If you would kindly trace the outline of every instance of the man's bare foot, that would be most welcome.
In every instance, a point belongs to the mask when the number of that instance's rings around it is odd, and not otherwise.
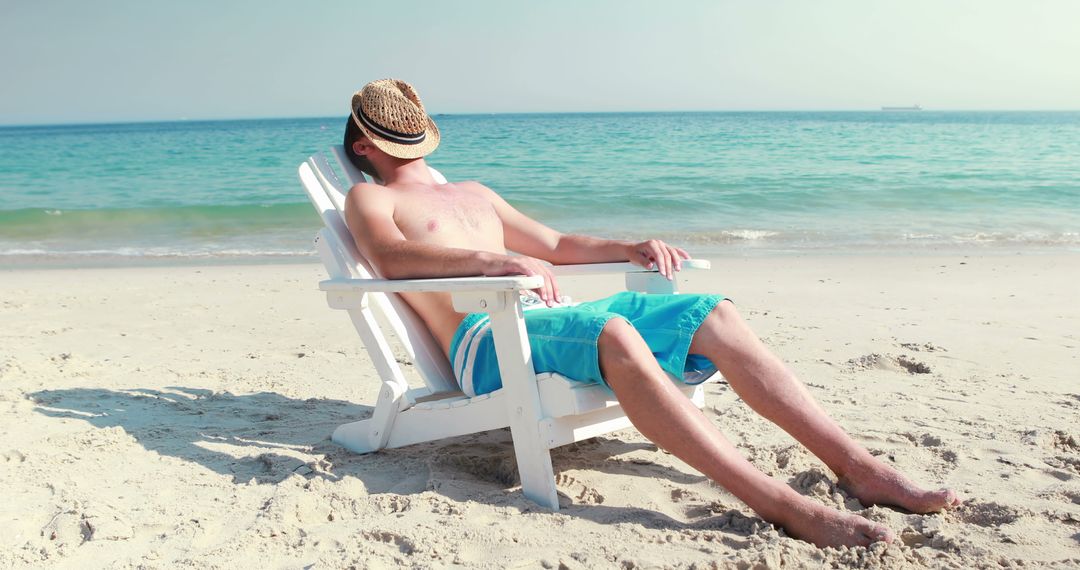
[[[892,542],[895,537],[888,528],[860,516],[841,512],[808,499],[802,498],[799,502],[790,506],[783,516],[779,517],[776,522],[782,526],[789,535],[814,544],[819,547],[867,546],[876,541]]]
[[[838,485],[865,505],[886,505],[897,506],[914,513],[926,513],[935,512],[959,505],[960,499],[956,493],[948,488],[930,491],[921,488],[895,469],[872,457],[869,461],[844,473],[839,479]]]

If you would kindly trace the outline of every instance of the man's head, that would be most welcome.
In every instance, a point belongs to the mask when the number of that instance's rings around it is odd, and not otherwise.
[[[352,112],[345,130],[344,144],[346,152],[353,164],[368,174],[375,175],[376,166],[384,155],[402,160],[418,159],[435,150],[440,140],[439,130],[427,113],[415,90],[405,81],[394,79],[385,79],[370,82],[352,96]]]

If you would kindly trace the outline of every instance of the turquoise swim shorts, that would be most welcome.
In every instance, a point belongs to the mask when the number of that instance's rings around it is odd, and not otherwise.
[[[724,296],[687,294],[669,295],[622,292],[603,299],[568,306],[550,307],[540,304],[525,307],[524,318],[531,348],[533,366],[536,373],[553,372],[583,383],[605,383],[600,370],[597,349],[597,342],[602,329],[611,318],[621,317],[628,321],[641,335],[664,370],[690,384],[703,382],[716,370],[705,356],[688,354],[693,336],[710,311],[723,300]],[[470,313],[455,332],[450,349],[451,365],[462,389],[469,397],[489,393],[502,387],[489,317],[483,313]]]

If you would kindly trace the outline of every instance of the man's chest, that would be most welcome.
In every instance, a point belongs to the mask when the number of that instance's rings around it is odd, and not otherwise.
[[[419,193],[398,199],[395,210],[395,222],[408,239],[439,242],[455,241],[471,235],[482,234],[501,233],[501,224],[492,205],[485,198],[463,191],[431,191]]]

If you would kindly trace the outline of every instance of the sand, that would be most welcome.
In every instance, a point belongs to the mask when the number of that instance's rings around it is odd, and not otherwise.
[[[502,430],[361,456],[348,453],[328,440],[335,425],[369,415],[378,387],[374,370],[344,312],[329,310],[314,284],[323,276],[318,265],[289,265],[0,271],[0,485],[0,567],[279,568],[329,567],[762,568],[784,567],[949,568],[1080,565],[1080,300],[1080,255],[972,255],[968,256],[716,258],[711,271],[685,275],[683,290],[728,293],[763,339],[796,370],[828,411],[865,446],[927,486],[949,485],[964,495],[964,505],[952,512],[919,516],[884,507],[864,508],[839,490],[827,468],[780,430],[757,416],[724,384],[708,385],[706,413],[757,466],[817,500],[888,524],[901,540],[864,548],[821,550],[792,538],[758,518],[733,496],[629,429],[553,451],[562,509],[556,514],[528,503],[519,492],[508,431]],[[564,280],[563,288],[579,300],[617,290],[619,281]]]

